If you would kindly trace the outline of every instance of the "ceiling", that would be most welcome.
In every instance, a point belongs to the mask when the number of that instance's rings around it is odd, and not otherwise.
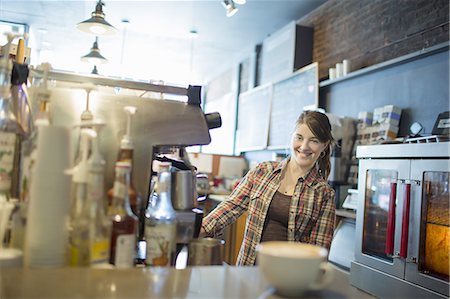
[[[159,80],[173,84],[204,84],[223,68],[249,56],[253,51],[256,44],[260,43],[270,34],[292,21],[297,20],[325,2],[327,0],[248,0],[245,5],[236,5],[239,10],[233,17],[227,17],[221,0],[161,1],[131,1],[103,0],[105,19],[119,30],[115,36],[99,37],[99,47],[102,55],[108,59],[109,63],[97,66],[99,74],[146,81]],[[80,61],[80,57],[89,53],[96,37],[75,29],[76,24],[89,18],[95,9],[96,1],[0,0],[0,20],[30,25],[28,45],[32,50],[29,62],[34,65],[47,61],[56,69],[86,73],[90,73],[93,66]],[[193,29],[199,34],[194,38],[188,33]],[[123,20],[128,20],[127,26]]]

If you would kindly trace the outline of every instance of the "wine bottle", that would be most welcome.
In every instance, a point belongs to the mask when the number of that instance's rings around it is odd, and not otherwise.
[[[110,249],[110,263],[119,268],[129,268],[133,267],[136,256],[136,236],[138,225],[138,220],[131,210],[129,200],[129,192],[131,164],[128,162],[116,162],[114,187],[112,204],[109,209],[109,216],[112,221],[111,248]]]

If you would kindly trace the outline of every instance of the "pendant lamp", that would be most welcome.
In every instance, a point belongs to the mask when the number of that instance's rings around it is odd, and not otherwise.
[[[94,65],[93,70],[92,68],[91,74],[95,74],[98,75],[98,70],[96,65]]]
[[[107,63],[108,61],[105,57],[100,54],[100,50],[98,47],[98,37],[96,37],[96,39],[94,43],[93,42],[93,46],[90,51],[89,54],[86,55],[81,57],[81,61],[90,63],[96,65],[100,63],[103,64]]]
[[[88,33],[93,34],[97,36],[104,35],[112,35],[117,33],[117,29],[105,20],[105,14],[103,13],[103,9],[104,3],[100,0],[99,0],[96,5],[95,11],[91,13],[91,18],[77,24],[77,28],[82,31]]]

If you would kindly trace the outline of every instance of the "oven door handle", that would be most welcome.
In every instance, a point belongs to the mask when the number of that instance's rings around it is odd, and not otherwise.
[[[402,226],[401,242],[400,247],[400,257],[405,258],[406,260],[408,249],[408,243],[409,227],[410,209],[411,187],[411,183],[406,183],[405,186],[405,197],[403,209]]]
[[[385,251],[386,255],[391,256],[393,256],[394,246],[395,225],[396,209],[396,197],[397,183],[395,182],[390,184],[390,190],[389,203],[388,214],[388,218],[386,234],[386,242]]]

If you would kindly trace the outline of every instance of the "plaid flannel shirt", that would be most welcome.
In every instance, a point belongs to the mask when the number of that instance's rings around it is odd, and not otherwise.
[[[260,241],[264,224],[270,203],[280,184],[281,174],[289,159],[289,157],[281,162],[263,162],[245,176],[240,183],[230,195],[228,199],[219,205],[204,218],[202,226],[208,236],[215,236],[221,233],[224,228],[233,222],[246,211],[248,212],[243,240],[237,260],[237,265],[254,265],[256,257],[255,249]],[[335,213],[335,192],[319,174],[317,169],[313,167],[308,174],[298,180],[292,198],[289,210],[287,240],[293,242],[300,242],[314,244],[330,249],[331,243],[334,231]]]

